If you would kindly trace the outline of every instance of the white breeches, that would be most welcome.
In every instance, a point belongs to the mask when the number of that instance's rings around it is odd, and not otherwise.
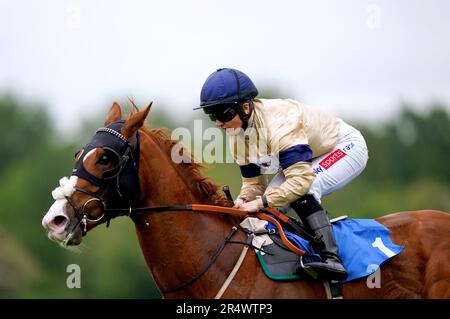
[[[360,174],[365,168],[368,158],[368,151],[367,146],[363,137],[359,131],[344,122],[342,122],[337,143],[333,150],[317,158],[313,158],[312,167],[316,177],[309,190],[308,193],[311,194],[320,202],[322,197],[330,194],[343,187]],[[272,179],[267,188],[280,185],[285,181],[285,176],[281,170]]]

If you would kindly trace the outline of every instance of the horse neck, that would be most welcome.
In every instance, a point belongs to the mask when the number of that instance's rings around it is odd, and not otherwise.
[[[180,204],[187,203],[197,203],[210,204],[224,206],[229,206],[229,202],[224,197],[217,194],[217,190],[218,186],[212,182],[208,178],[201,175],[200,170],[202,166],[198,164],[192,158],[190,162],[177,164],[172,161],[172,147],[178,144],[174,141],[170,140],[162,130],[157,130],[141,129],[140,177],[141,185],[141,201],[154,205]],[[186,159],[190,157],[190,154],[182,156]]]
[[[221,245],[233,225],[225,216],[190,212],[163,212],[145,214],[135,217],[135,222],[138,235],[144,256],[156,282],[162,290],[174,288],[187,281],[200,272],[210,259],[215,250]],[[153,136],[150,131],[144,130],[141,135],[140,179],[142,196],[140,205],[145,206],[199,203],[211,204],[211,199],[201,191],[210,186],[204,177],[195,176],[195,166],[190,169],[183,167],[178,167],[170,160],[170,152],[166,149],[170,141]],[[202,293],[198,288],[192,295]],[[178,164],[182,165],[196,165],[197,164]]]

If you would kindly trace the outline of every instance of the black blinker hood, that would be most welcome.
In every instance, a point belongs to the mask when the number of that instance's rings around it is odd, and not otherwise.
[[[71,174],[84,179],[97,186],[103,191],[110,185],[112,181],[116,181],[115,189],[122,199],[132,202],[136,199],[139,193],[139,179],[138,175],[139,153],[139,135],[137,131],[130,139],[126,139],[120,132],[125,122],[123,119],[112,123],[106,127],[99,128],[89,143],[84,146],[82,154],[76,163]],[[84,168],[83,161],[85,157],[91,150],[99,147],[111,152],[117,157],[117,166],[100,178],[91,174]]]

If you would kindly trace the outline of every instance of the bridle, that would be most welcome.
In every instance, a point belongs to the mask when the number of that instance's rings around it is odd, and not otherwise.
[[[76,217],[78,220],[77,224],[74,225],[70,233],[74,231],[80,224],[83,237],[87,232],[87,227],[88,223],[95,224],[101,221],[105,216],[105,202],[103,196],[104,193],[100,194],[83,189],[78,187],[74,187],[75,191],[82,192],[92,197],[85,201],[83,205],[79,209],[73,201],[71,197],[67,196],[65,197],[69,204],[72,208]],[[102,212],[101,216],[97,218],[90,218],[87,212],[86,207],[93,202],[99,202],[101,206]]]
[[[81,227],[82,235],[86,235],[88,223],[94,224],[99,222],[106,218],[108,227],[110,222],[113,217],[108,217],[105,196],[111,191],[115,192],[119,199],[118,206],[127,207],[134,205],[139,193],[139,179],[138,175],[139,155],[139,134],[137,131],[129,140],[119,132],[125,122],[124,120],[119,120],[97,130],[90,142],[83,147],[81,154],[77,159],[72,175],[83,178],[92,184],[99,187],[101,191],[95,192],[75,186],[73,187],[74,191],[83,193],[90,196],[79,208],[70,196],[64,196],[73,210],[75,216],[78,220],[77,224],[73,226],[71,233],[79,226]],[[101,148],[115,160],[117,164],[112,168],[103,173],[101,177],[95,176],[84,167],[84,160],[88,153],[95,148]],[[90,217],[86,208],[96,202],[98,202],[102,211],[102,216],[94,218]]]

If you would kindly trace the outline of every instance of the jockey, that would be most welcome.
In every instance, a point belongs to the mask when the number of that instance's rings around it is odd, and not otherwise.
[[[265,207],[273,207],[287,211],[290,207],[298,214],[306,229],[322,241],[318,243],[313,243],[314,250],[320,255],[320,259],[302,258],[302,267],[310,267],[330,279],[343,280],[348,276],[338,253],[338,249],[327,212],[321,205],[321,197],[329,194],[343,187],[361,173],[365,167],[368,157],[368,150],[364,139],[360,132],[340,119],[316,107],[312,107],[290,99],[269,99],[257,98],[258,90],[249,77],[239,70],[222,67],[208,77],[201,90],[201,105],[195,109],[202,109],[218,127],[226,130],[233,158],[240,167],[242,178],[242,186],[234,207],[253,213]],[[268,174],[276,174],[272,180],[268,184]]]

